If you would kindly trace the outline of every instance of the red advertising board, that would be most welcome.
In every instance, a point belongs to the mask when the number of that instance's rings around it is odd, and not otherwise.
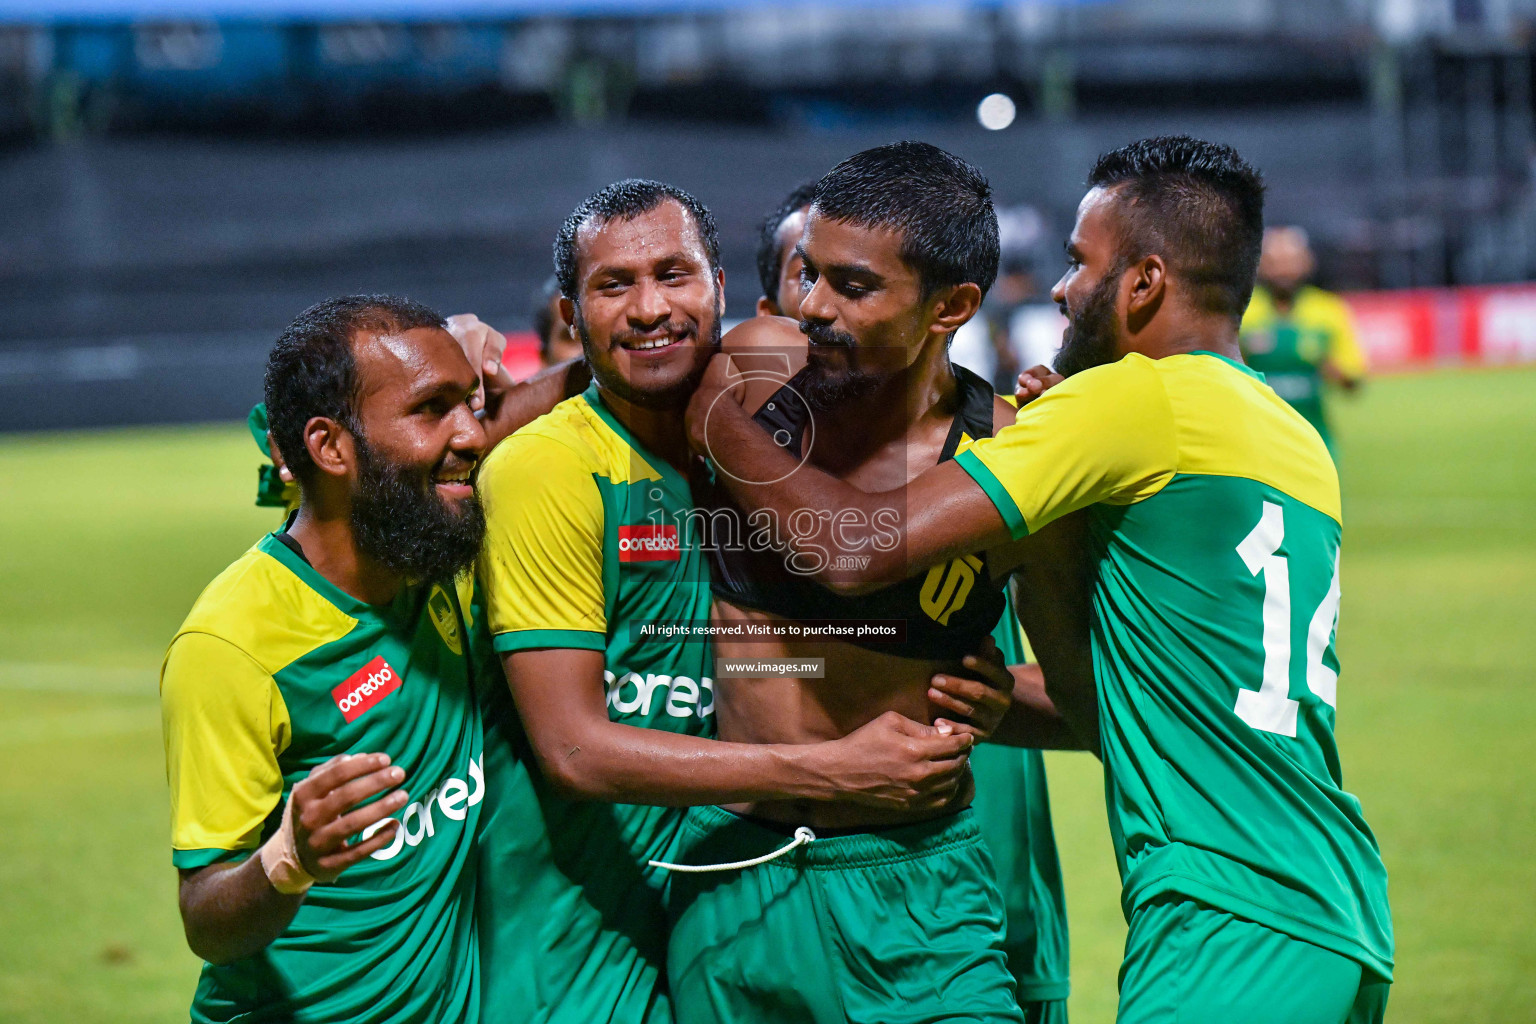
[[[1495,365],[1536,361],[1536,285],[1503,286],[1351,293],[1344,296],[1354,313],[1360,340],[1376,370],[1427,368],[1442,365]]]

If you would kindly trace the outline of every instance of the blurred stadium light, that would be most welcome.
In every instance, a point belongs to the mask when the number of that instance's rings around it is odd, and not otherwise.
[[[1532,120],[1532,0],[1136,0],[832,3],[467,0],[0,0],[0,300],[12,314],[0,328],[0,428],[233,415],[254,395],[254,374],[271,334],[305,304],[338,291],[390,289],[521,328],[528,294],[548,271],[548,243],[563,214],[587,192],[627,173],[667,177],[697,192],[719,216],[733,313],[756,297],[750,260],[754,220],[786,190],[861,146],[918,135],[979,161],[1029,229],[1016,248],[1049,282],[1085,169],[1096,153],[1143,134],[1181,129],[1234,143],[1269,175],[1271,220],[1304,224],[1318,247],[1326,284],[1357,289],[1482,285],[1536,278],[1536,134]],[[80,407],[60,408],[36,387],[48,378],[75,381],[93,397]],[[978,125],[978,104],[995,92],[1015,103],[1014,120],[995,132]],[[1436,339],[1425,350],[1445,359],[1468,350]]]

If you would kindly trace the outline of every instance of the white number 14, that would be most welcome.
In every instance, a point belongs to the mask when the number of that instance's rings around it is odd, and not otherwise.
[[[1262,617],[1264,659],[1260,689],[1239,691],[1234,712],[1254,729],[1295,737],[1299,702],[1289,698],[1291,653],[1291,603],[1288,559],[1277,554],[1286,533],[1281,505],[1265,501],[1260,521],[1235,550],[1253,575],[1264,575],[1265,590]],[[1337,673],[1325,665],[1322,658],[1337,625],[1340,595],[1338,564],[1335,560],[1329,591],[1310,619],[1307,638],[1306,681],[1309,689],[1331,707],[1336,706]]]

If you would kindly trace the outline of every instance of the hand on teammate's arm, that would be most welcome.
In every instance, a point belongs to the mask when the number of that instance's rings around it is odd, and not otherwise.
[[[901,488],[870,494],[796,459],[780,448],[740,405],[742,385],[731,368],[728,356],[716,355],[690,401],[687,413],[689,438],[695,452],[714,462],[717,479],[746,513],[765,510],[779,523],[801,522],[808,513],[824,526],[820,531],[770,530],[768,540],[808,556],[807,563],[819,565],[812,578],[837,592],[852,594],[881,589],[935,565],[1010,540],[1009,529],[984,491],[954,462],[945,462],[925,472]],[[857,553],[858,559],[826,558],[831,540],[831,554]],[[901,539],[895,544],[885,543],[894,529]]]
[[[488,435],[488,449],[526,424],[549,412],[562,401],[584,390],[590,382],[590,373],[583,358],[572,359],[541,370],[522,381],[514,380],[506,370],[503,360],[506,344],[506,337],[473,314],[459,314],[448,318],[449,331],[461,345],[480,378],[481,388],[471,399],[471,407],[483,412],[482,424]]]
[[[1088,743],[1061,714],[1051,697],[1040,665],[1031,663],[1010,666],[1012,685],[1010,708],[990,735],[991,742],[1008,746],[1046,750],[1076,750],[1089,749]]]
[[[544,775],[565,797],[613,802],[681,806],[783,799],[844,800],[896,810],[937,809],[953,797],[963,778],[973,737],[952,727],[927,726],[889,712],[841,739],[813,744],[765,744],[731,743],[610,721],[605,700],[603,652],[577,649],[536,649],[508,653],[502,659],[518,710]]]
[[[1018,374],[1014,396],[1017,404],[1020,408],[1066,378],[1045,365],[1036,365]]]
[[[502,362],[507,342],[506,337],[470,312],[446,317],[446,324],[449,332],[460,345],[467,359],[479,378],[482,387],[469,399],[471,408],[478,411],[484,408],[488,387],[488,379],[493,379],[502,373]]]
[[[978,742],[988,739],[1008,712],[1013,700],[1014,678],[994,639],[989,636],[984,638],[981,650],[962,659],[962,667],[970,676],[937,673],[932,677],[928,695],[930,703],[942,714],[934,722],[949,721],[958,729],[971,733]]]
[[[178,898],[188,944],[194,953],[211,963],[225,963],[258,953],[287,929],[303,900],[307,885],[298,891],[280,892],[269,874],[267,862],[287,861],[313,882],[327,883],[392,841],[399,824],[392,819],[366,839],[351,844],[347,840],[399,810],[409,798],[398,786],[405,774],[382,753],[337,756],[319,766],[294,787],[284,812],[289,822],[259,850],[237,865],[221,864],[181,871]],[[291,877],[283,888],[294,888]]]
[[[986,740],[1003,745],[1039,749],[1084,749],[1084,743],[1062,717],[1047,694],[1042,671],[1037,664],[1007,665],[994,640],[988,636],[982,652],[964,657],[962,666],[972,677],[941,674],[934,675],[929,693],[930,702],[942,711],[958,716],[954,727],[971,732],[979,742]]]

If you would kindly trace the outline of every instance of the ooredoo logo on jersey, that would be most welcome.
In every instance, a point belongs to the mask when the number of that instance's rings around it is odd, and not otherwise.
[[[401,686],[401,676],[379,655],[330,692],[346,722],[351,723]]]
[[[657,561],[678,561],[680,557],[679,535],[675,525],[620,525],[618,529],[618,556],[620,562]]]

